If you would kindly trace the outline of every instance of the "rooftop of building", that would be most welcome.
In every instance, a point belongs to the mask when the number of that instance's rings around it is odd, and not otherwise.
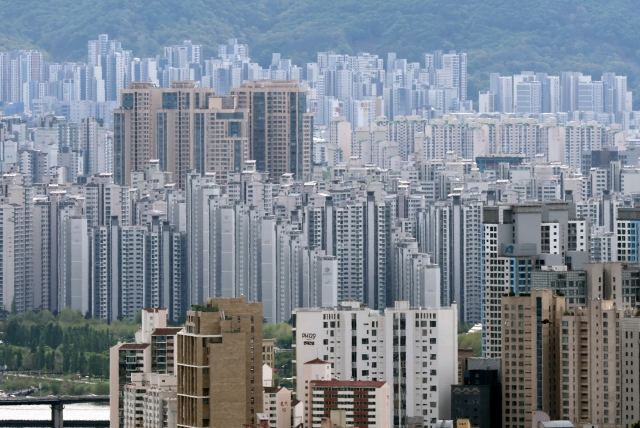
[[[318,358],[315,359],[310,361],[309,361],[303,364],[329,364],[329,362],[327,361],[322,360]]]
[[[145,349],[151,345],[148,343],[125,343],[124,345],[123,343],[119,349],[132,350],[138,350]]]
[[[183,330],[183,328],[182,327],[178,327],[176,328],[158,328],[153,331],[151,335],[154,336],[169,336],[178,335],[176,334]]]
[[[143,310],[150,313],[159,313],[160,311],[167,310],[166,308],[144,308]]]
[[[314,380],[309,382],[313,386],[326,387],[349,388],[379,388],[386,384],[386,382],[380,381],[351,380],[340,380],[335,379],[331,380]]]

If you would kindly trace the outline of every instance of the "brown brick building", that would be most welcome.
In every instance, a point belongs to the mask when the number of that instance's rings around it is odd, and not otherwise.
[[[250,111],[248,124],[250,148],[249,159],[256,160],[257,171],[267,171],[272,181],[279,182],[283,174],[293,173],[295,179],[302,180],[307,179],[311,172],[311,165],[313,118],[311,113],[307,113],[307,89],[299,87],[298,81],[280,81],[261,80],[245,82],[238,88],[233,89],[231,93],[238,96],[238,108]]]
[[[178,425],[193,427],[239,427],[245,424],[257,424],[257,414],[263,412],[262,387],[262,303],[247,303],[244,296],[238,298],[211,298],[206,305],[187,312],[187,319],[184,332],[178,334]]]
[[[345,410],[348,425],[357,428],[367,428],[371,425],[382,428],[389,428],[391,423],[390,411],[391,407],[390,398],[390,389],[387,382],[375,381],[341,380],[314,380],[309,383],[312,394],[312,413],[306,427],[320,428],[322,418],[330,418],[332,410]]]

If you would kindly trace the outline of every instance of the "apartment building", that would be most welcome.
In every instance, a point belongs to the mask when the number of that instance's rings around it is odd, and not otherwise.
[[[574,425],[591,424],[606,428],[628,427],[637,419],[639,412],[637,405],[640,393],[636,387],[638,375],[638,349],[640,322],[635,310],[619,308],[614,301],[588,297],[586,304],[569,308],[565,306],[565,297],[548,290],[534,290],[530,295],[507,297],[502,300],[504,325],[502,365],[503,399],[503,426],[511,428],[530,425],[533,411],[543,411],[553,419],[570,421]]]
[[[247,303],[243,296],[238,298],[210,298],[205,306],[194,306],[192,310],[187,312],[187,320],[184,331],[178,334],[178,372],[178,426],[207,427],[212,423],[218,426],[241,426],[245,424],[256,424],[258,414],[263,412],[262,383],[262,303]]]
[[[164,308],[142,310],[142,327],[135,333],[135,341],[131,343],[119,343],[110,349],[110,419],[112,428],[125,427],[156,427],[158,422],[155,418],[145,417],[142,406],[135,406],[144,400],[148,389],[155,389],[156,398],[161,395],[168,400],[175,397],[175,382],[171,378],[176,372],[175,350],[176,336],[183,328],[167,328],[167,319],[168,311]],[[135,384],[141,388],[130,387]],[[157,417],[162,417],[158,412]]]
[[[237,98],[233,96],[215,97],[213,88],[198,88],[195,82],[172,82],[171,88],[158,88],[152,83],[133,82],[129,89],[123,89],[121,107],[114,111],[114,177],[117,184],[131,184],[130,172],[143,170],[150,159],[159,159],[161,171],[170,171],[179,188],[185,188],[187,172],[194,170],[199,173],[216,172],[225,182],[230,172],[241,172],[249,154],[249,140],[247,132],[248,110],[238,107]]]
[[[292,403],[291,398],[291,390],[280,386],[272,386],[263,388],[263,413],[267,416],[268,422],[268,428],[290,428],[292,411],[291,407]]]
[[[442,306],[447,306],[454,302],[458,303],[460,321],[469,322],[479,322],[481,318],[481,282],[480,273],[482,226],[482,202],[465,197],[459,192],[451,193],[446,202],[438,202],[415,214],[418,219],[417,234],[423,252],[433,254],[433,262],[438,265],[441,271],[440,284],[440,301]]]
[[[275,339],[262,339],[262,364],[266,364],[272,369],[274,368],[275,360]]]
[[[615,221],[615,234],[617,242],[617,261],[639,262],[639,252],[640,238],[638,234],[640,230],[640,209],[636,208],[626,208],[620,207],[617,211],[617,215]]]
[[[588,244],[589,229],[584,220],[575,218],[575,204],[567,202],[549,202],[540,204],[536,203],[511,205],[489,206],[484,208],[483,220],[482,262],[481,267],[482,293],[483,352],[486,357],[499,358],[502,351],[501,299],[503,295],[511,293],[516,295],[531,292],[533,287],[532,275],[543,266],[566,266],[567,270],[581,269],[583,265],[589,261]]]
[[[636,308],[640,298],[640,270],[637,264],[625,262],[610,262],[608,263],[586,263],[582,265],[582,269],[567,270],[566,266],[541,266],[540,270],[531,273],[531,289],[548,289],[565,296],[567,309],[585,305],[589,299],[613,300],[618,308]]]
[[[502,372],[503,398],[503,427],[508,428],[518,428],[531,426],[534,410],[543,410],[552,415],[556,414],[559,394],[557,379],[558,338],[555,326],[560,320],[565,309],[563,297],[554,296],[550,290],[533,290],[530,295],[509,297],[504,297],[501,302],[504,327],[503,334]]]
[[[123,413],[123,428],[162,428],[176,426],[177,418],[177,378],[173,375],[144,372],[132,372],[131,381],[124,386]]]
[[[269,172],[271,179],[278,182],[283,174],[290,173],[297,179],[305,181],[311,172],[312,134],[313,121],[311,113],[307,113],[307,91],[299,86],[298,81],[279,81],[262,80],[245,82],[238,88],[232,89],[232,94],[237,96],[239,108],[249,110],[248,130],[250,145],[249,158],[256,161],[257,170]]]
[[[296,398],[305,403],[304,413],[307,420],[311,410],[309,385],[305,383],[305,370],[316,365],[310,363],[317,360],[319,365],[328,364],[332,379],[384,381],[388,383],[393,395],[392,426],[406,426],[408,416],[423,416],[426,427],[434,427],[437,419],[448,419],[450,406],[450,385],[457,383],[457,358],[448,358],[443,356],[457,354],[457,305],[446,308],[411,308],[408,302],[395,302],[395,306],[382,312],[362,307],[356,302],[344,302],[338,308],[300,309],[294,311],[294,383]]]
[[[389,412],[391,401],[391,393],[389,385],[382,381],[344,380],[312,380],[309,384],[310,391],[313,398],[312,411],[306,426],[317,428],[321,428],[321,419],[331,417],[331,410],[346,410],[346,420],[347,426],[360,427],[367,427],[371,425],[382,428],[388,428],[392,425]]]

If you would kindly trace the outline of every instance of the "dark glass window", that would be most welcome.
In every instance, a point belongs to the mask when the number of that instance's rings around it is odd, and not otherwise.
[[[217,119],[243,119],[244,117],[244,113],[242,112],[234,112],[232,113],[217,113]]]
[[[162,94],[162,108],[165,109],[177,109],[178,107],[178,93],[174,92],[166,92]]]
[[[126,93],[122,94],[122,108],[125,109],[130,110],[134,108],[134,94],[132,93]]]
[[[237,138],[238,138],[242,137],[241,132],[241,123],[239,122],[228,122],[228,137]]]

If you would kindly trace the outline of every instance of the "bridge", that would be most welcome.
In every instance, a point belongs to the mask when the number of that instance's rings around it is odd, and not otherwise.
[[[88,428],[95,427],[109,427],[109,421],[64,421],[63,416],[63,409],[66,404],[85,403],[109,403],[109,396],[93,396],[66,396],[44,397],[16,397],[0,398],[0,406],[37,405],[50,405],[52,410],[52,415],[51,420],[0,420],[0,427],[50,427],[54,428],[75,427],[84,427]]]

